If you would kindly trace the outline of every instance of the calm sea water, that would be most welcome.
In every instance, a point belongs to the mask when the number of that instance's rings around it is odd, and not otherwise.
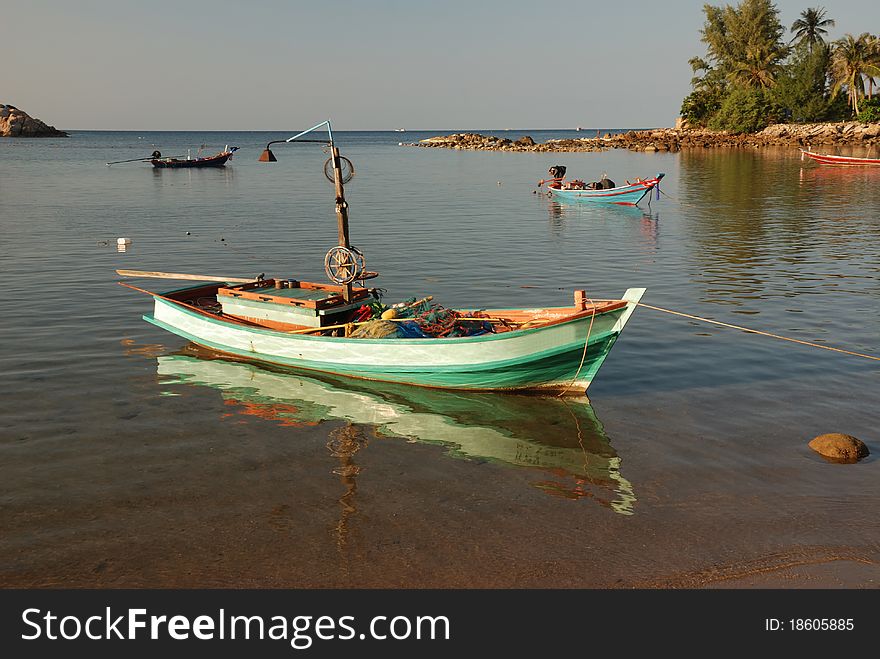
[[[337,240],[331,187],[320,172],[326,156],[319,145],[277,145],[274,165],[256,162],[265,142],[289,136],[275,133],[74,132],[68,140],[0,140],[0,264],[5,284],[0,347],[0,583],[8,585],[597,585],[710,583],[812,564],[858,566],[832,576],[844,585],[876,584],[880,363],[730,330],[646,309],[638,310],[590,390],[591,405],[528,397],[430,392],[300,376],[197,355],[181,340],[142,321],[150,298],[117,285],[116,268],[247,276],[260,273],[323,281],[323,255]],[[357,171],[347,191],[353,244],[363,251],[389,301],[429,295],[449,307],[568,305],[575,287],[593,297],[617,297],[629,286],[647,287],[644,303],[862,353],[880,355],[880,170],[841,170],[801,162],[795,149],[643,153],[511,154],[402,147],[436,133],[336,133],[337,142]],[[534,191],[553,164],[564,164],[573,178],[625,180],[665,172],[662,197],[642,209],[559,204]],[[145,156],[157,148],[167,155],[214,153],[226,144],[241,147],[226,169],[154,170],[145,162],[105,166],[105,162]],[[834,430],[861,437],[875,455],[848,467],[826,463],[805,446],[813,436]],[[494,131],[514,139],[593,135],[590,131]],[[141,279],[134,283],[156,291],[175,284]],[[119,236],[132,240],[123,253],[116,248]]]

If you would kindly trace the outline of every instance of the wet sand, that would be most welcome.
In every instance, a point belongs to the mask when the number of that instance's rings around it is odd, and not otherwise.
[[[589,495],[576,500],[552,495],[534,484],[554,479],[552,472],[449,457],[447,448],[376,436],[372,428],[335,421],[293,430],[274,420],[254,417],[208,390],[194,389],[184,396],[162,398],[163,411],[180,420],[178,431],[153,433],[148,409],[126,421],[126,436],[94,436],[70,449],[52,446],[51,458],[34,465],[25,451],[7,450],[2,491],[1,587],[208,587],[297,588],[329,587],[448,588],[873,588],[880,585],[880,559],[873,502],[869,497],[841,501],[839,510],[812,506],[799,497],[750,495],[748,483],[734,490],[713,475],[667,459],[660,474],[655,470],[662,442],[630,452],[625,441],[615,442],[638,497],[636,515],[619,515]],[[217,422],[204,425],[205,410],[217,414]],[[842,468],[815,463],[816,469]]]

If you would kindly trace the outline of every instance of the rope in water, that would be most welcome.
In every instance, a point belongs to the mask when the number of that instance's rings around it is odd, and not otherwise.
[[[863,358],[876,361],[880,361],[880,357],[870,355],[819,344],[774,334],[706,318],[649,305],[640,302],[638,306],[670,314],[734,329],[808,346]]]

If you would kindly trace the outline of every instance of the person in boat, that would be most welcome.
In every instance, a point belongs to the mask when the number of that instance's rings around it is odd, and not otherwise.
[[[539,187],[545,183],[548,183],[548,187],[557,188],[563,187],[563,181],[566,171],[566,166],[556,165],[548,168],[548,173],[551,178],[547,180],[541,180],[538,184]]]
[[[153,159],[159,159],[163,156],[159,150],[154,150],[154,151],[151,155],[152,160]]]
[[[604,174],[599,181],[591,182],[587,187],[590,189],[595,190],[599,190],[610,189],[616,187],[616,184]]]

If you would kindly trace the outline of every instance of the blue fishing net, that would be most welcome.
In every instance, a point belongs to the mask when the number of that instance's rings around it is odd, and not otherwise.
[[[397,323],[397,336],[401,338],[432,338],[427,334],[419,327],[419,325],[412,321],[405,322]]]

